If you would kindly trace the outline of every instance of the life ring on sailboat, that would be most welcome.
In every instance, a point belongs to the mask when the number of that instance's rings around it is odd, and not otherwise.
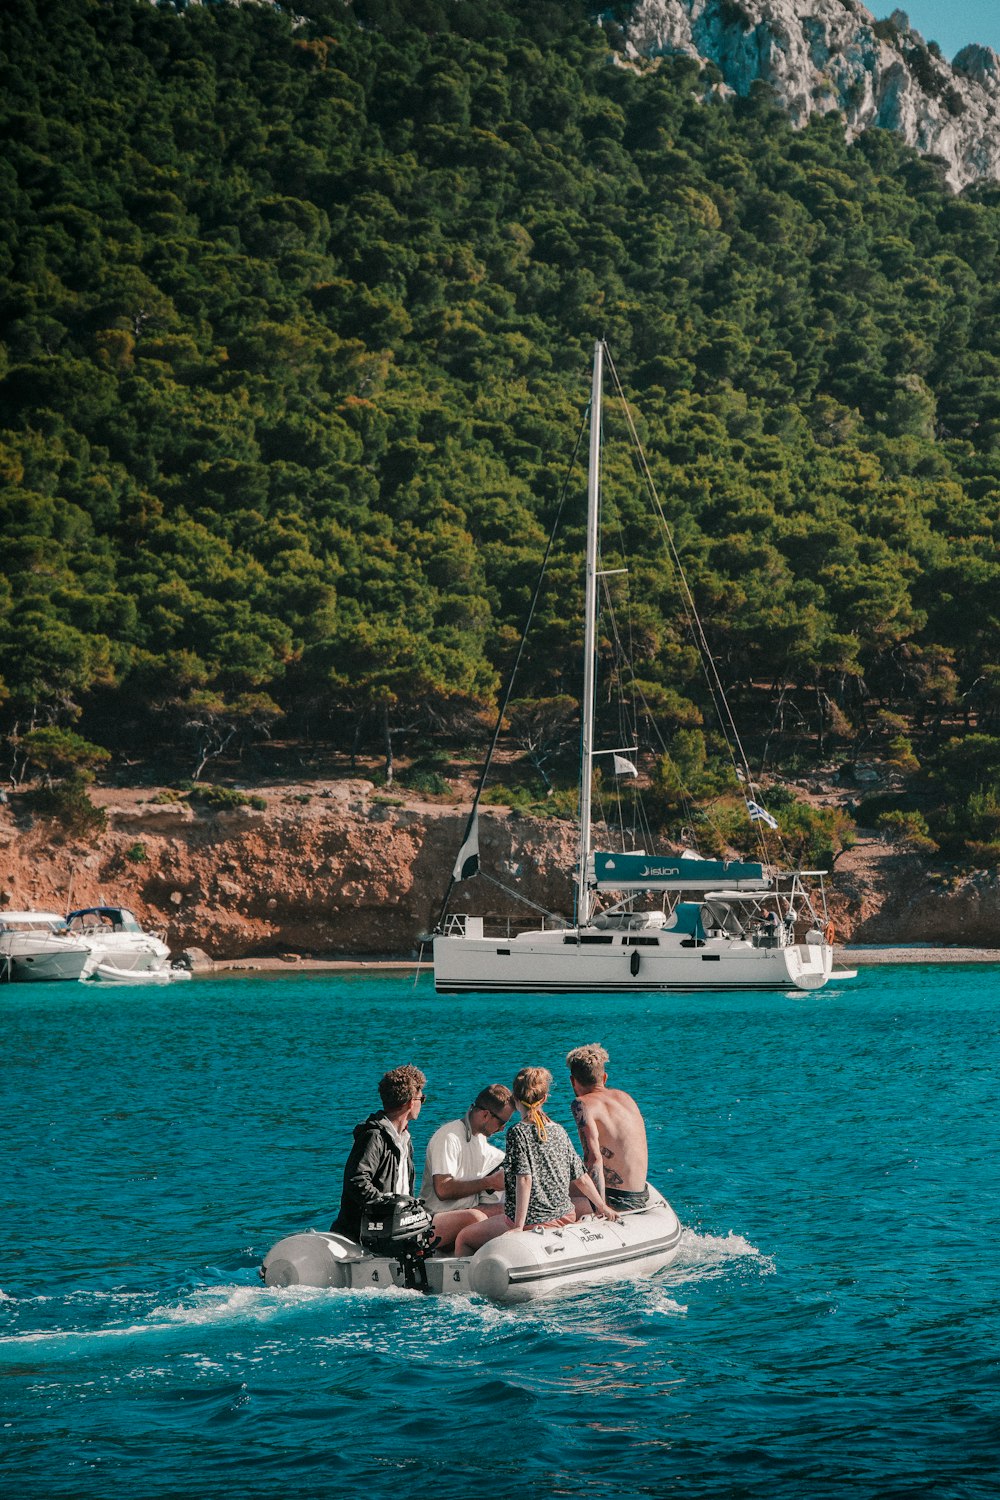
[[[834,946],[835,936],[835,925],[831,919],[826,925],[824,932],[824,941],[830,946]]]

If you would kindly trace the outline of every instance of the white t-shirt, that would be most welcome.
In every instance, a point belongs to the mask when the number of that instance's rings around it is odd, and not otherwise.
[[[387,1117],[383,1117],[382,1124],[385,1129],[398,1145],[401,1153],[397,1168],[394,1192],[398,1195],[410,1196],[412,1190],[410,1181],[409,1164],[409,1140],[408,1133],[400,1133]]]
[[[446,1122],[435,1131],[427,1144],[423,1177],[419,1196],[423,1198],[431,1212],[476,1206],[481,1202],[498,1202],[498,1195],[489,1193],[468,1195],[460,1198],[443,1200],[434,1192],[433,1179],[434,1175],[448,1175],[459,1181],[483,1177],[496,1170],[504,1160],[504,1153],[490,1142],[488,1136],[472,1134],[467,1117]]]

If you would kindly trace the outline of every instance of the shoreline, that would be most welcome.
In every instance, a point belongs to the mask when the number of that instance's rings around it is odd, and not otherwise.
[[[216,960],[195,969],[196,974],[255,972],[285,973],[308,972],[412,971],[418,968],[432,969],[430,956],[422,961],[402,957],[342,958],[289,957],[266,956]],[[886,964],[941,964],[1000,963],[1000,948],[968,947],[952,947],[838,946],[835,950],[835,963],[842,966],[864,966]]]
[[[961,964],[978,963],[1000,963],[1000,948],[915,946],[897,947],[845,947],[835,949],[835,960],[847,961],[854,965],[945,963]]]

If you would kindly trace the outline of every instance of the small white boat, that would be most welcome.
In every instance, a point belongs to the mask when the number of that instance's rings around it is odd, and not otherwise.
[[[0,981],[76,981],[86,976],[93,966],[94,956],[89,945],[69,932],[65,920],[57,914],[43,911],[10,911],[0,911]]]
[[[68,930],[81,941],[89,946],[99,966],[110,965],[115,969],[141,973],[167,970],[171,951],[156,933],[144,930],[133,913],[124,907],[103,905],[71,911],[66,918]]]
[[[172,965],[158,969],[122,969],[111,963],[103,962],[97,964],[88,977],[89,981],[107,984],[116,984],[132,986],[167,985],[173,982],[190,980],[192,976],[191,971],[179,965]]]
[[[650,1186],[648,1207],[622,1214],[617,1222],[590,1216],[560,1228],[508,1233],[486,1243],[470,1257],[431,1254],[427,1259],[375,1254],[342,1235],[315,1230],[289,1236],[276,1244],[264,1259],[261,1276],[268,1287],[312,1286],[345,1289],[415,1287],[437,1295],[477,1294],[499,1303],[522,1302],[540,1297],[555,1289],[602,1281],[648,1276],[671,1262],[679,1247],[682,1229],[676,1215],[663,1196]]]

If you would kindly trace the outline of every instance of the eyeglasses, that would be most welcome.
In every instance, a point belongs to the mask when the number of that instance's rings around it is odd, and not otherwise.
[[[487,1107],[483,1106],[479,1106],[482,1112],[493,1118],[497,1123],[498,1127],[502,1127],[506,1122],[505,1118]]]
[[[427,1101],[427,1096],[424,1092],[414,1096],[414,1102],[418,1101],[422,1104]]]

